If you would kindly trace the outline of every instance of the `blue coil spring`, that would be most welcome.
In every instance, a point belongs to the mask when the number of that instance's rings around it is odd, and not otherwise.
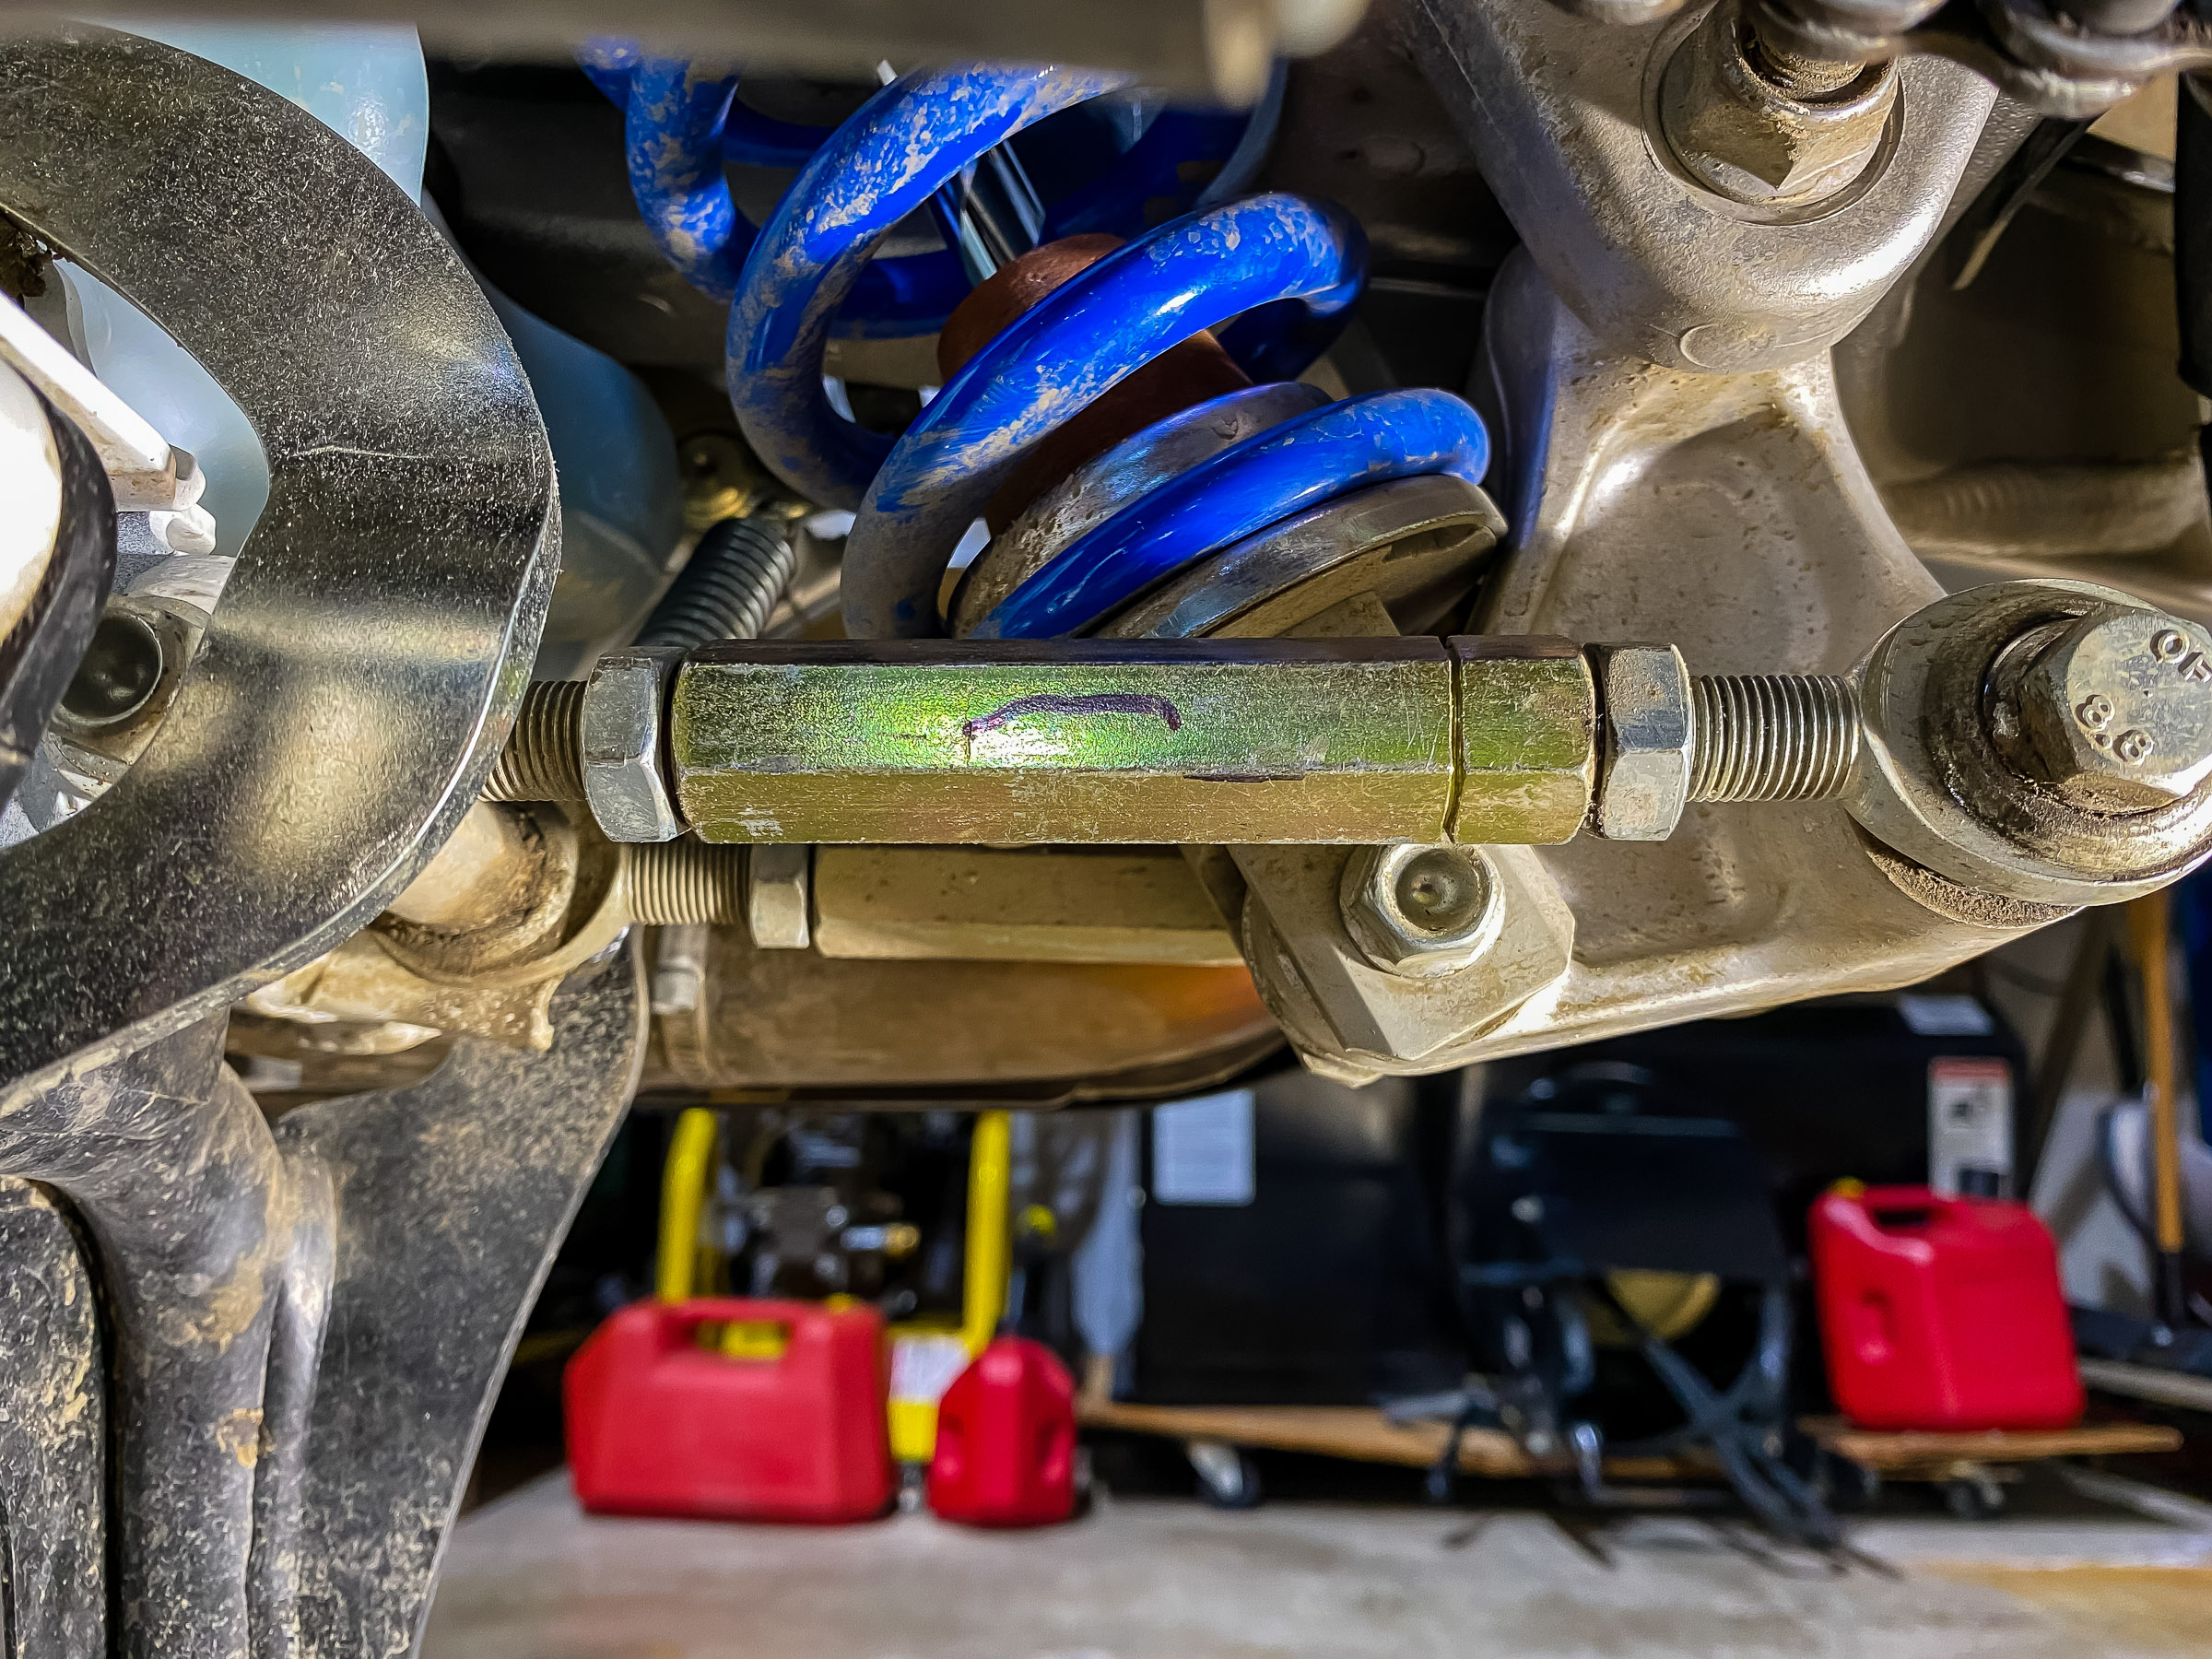
[[[940,634],[937,594],[947,562],[968,527],[1026,452],[1124,377],[1201,330],[1214,329],[1232,359],[1258,383],[1294,378],[1311,365],[1346,324],[1365,277],[1365,233],[1341,207],[1289,194],[1265,194],[1191,212],[1130,241],[1019,315],[952,377],[898,440],[865,429],[832,408],[822,379],[826,346],[838,318],[892,262],[868,260],[879,238],[983,155],[1029,125],[1125,85],[1125,77],[1074,69],[971,66],[912,74],[885,88],[816,147],[739,264],[727,196],[706,134],[725,131],[730,84],[640,59],[627,67],[631,131],[644,110],[675,109],[692,137],[657,152],[653,166],[685,228],[673,243],[734,295],[728,335],[728,389],[743,432],[763,462],[806,499],[857,513],[846,543],[842,592],[846,630],[856,638]],[[1065,547],[1006,595],[972,631],[979,638],[1045,638],[1084,632],[1170,575],[1292,514],[1373,484],[1427,473],[1479,482],[1488,463],[1488,435],[1472,408],[1445,392],[1410,388],[1345,399],[1291,416],[1159,484]]]

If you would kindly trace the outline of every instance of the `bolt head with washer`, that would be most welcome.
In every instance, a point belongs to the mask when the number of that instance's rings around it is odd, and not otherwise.
[[[1358,850],[1347,864],[1339,890],[1339,905],[1347,932],[1371,963],[1391,973],[1416,979],[1441,977],[1468,967],[1488,951],[1500,934],[1503,912],[1497,874],[1480,849],[1457,845],[1405,843]]]
[[[2092,810],[2127,813],[2167,806],[2188,795],[2212,773],[2212,636],[2194,623],[2145,610],[2108,605],[2051,631],[2018,674],[2011,700],[2041,773],[2067,797]]]

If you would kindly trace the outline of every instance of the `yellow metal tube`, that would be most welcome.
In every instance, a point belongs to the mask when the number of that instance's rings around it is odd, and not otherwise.
[[[1005,1312],[1010,1254],[1009,1199],[1011,1159],[1009,1113],[1000,1111],[980,1112],[972,1134],[968,1188],[961,1336],[971,1356],[979,1354],[993,1337]]]
[[[677,1120],[664,1170],[657,1251],[655,1293],[662,1301],[676,1302],[690,1299],[697,1287],[700,1223],[719,1130],[717,1113],[696,1107],[683,1112]]]

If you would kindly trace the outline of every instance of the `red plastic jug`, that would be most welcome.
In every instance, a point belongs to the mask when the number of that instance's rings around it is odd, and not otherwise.
[[[2024,1203],[1948,1197],[1924,1187],[1841,1187],[1817,1200],[1810,1216],[1809,1242],[1831,1393],[1853,1424],[1872,1429],[1948,1430],[2057,1428],[2075,1422],[2085,1405],[2052,1237]]]
[[[573,1358],[564,1374],[566,1440],[573,1486],[583,1507],[595,1512],[815,1522],[853,1522],[883,1513],[895,1489],[886,1425],[888,1382],[882,1319],[872,1308],[830,1309],[805,1302],[718,1298],[673,1304],[646,1300],[623,1308],[601,1324]],[[700,1326],[724,1324],[726,1339],[715,1347],[700,1346]]]
[[[982,1526],[1027,1526],[1065,1521],[1075,1509],[1076,1391],[1067,1369],[1048,1347],[1028,1339],[1004,1335],[993,1340],[939,1400],[935,1446],[927,1478],[926,1498],[931,1510],[943,1518]]]

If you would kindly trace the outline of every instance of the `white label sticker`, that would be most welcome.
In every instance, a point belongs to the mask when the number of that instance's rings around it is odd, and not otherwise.
[[[2010,1195],[2013,1166],[2013,1081],[2008,1063],[1995,1058],[1944,1057],[1932,1061],[1928,1073],[1929,1185],[1940,1194],[1992,1197]]]
[[[1911,1031],[1921,1036],[1990,1036],[1994,1030],[1991,1014],[1976,998],[1967,995],[1904,995],[1897,997],[1898,1009]]]
[[[889,1395],[896,1400],[931,1404],[937,1402],[971,1362],[966,1344],[956,1335],[906,1334],[893,1338]]]
[[[1153,1109],[1152,1198],[1169,1205],[1245,1206],[1254,1201],[1253,1092],[1246,1088],[1208,1095]]]

